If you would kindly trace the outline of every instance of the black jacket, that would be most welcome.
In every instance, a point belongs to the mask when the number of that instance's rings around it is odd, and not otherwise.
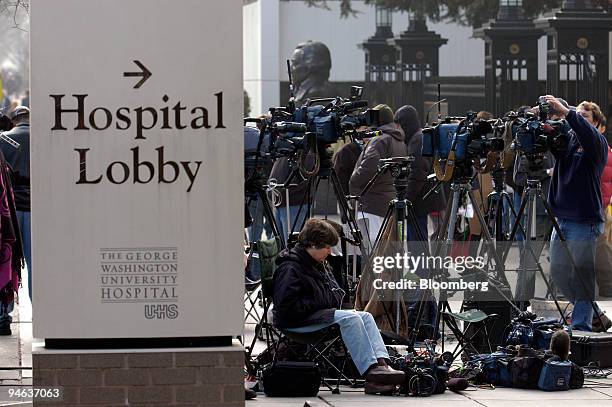
[[[276,260],[277,268],[274,274],[274,292],[273,296],[274,308],[274,325],[280,328],[292,328],[324,323],[332,323],[335,309],[340,309],[345,292],[339,287],[334,278],[325,268],[323,264],[315,261],[302,246],[298,245],[290,250],[284,250]]]
[[[30,127],[28,123],[20,123],[11,130],[4,134],[19,143],[20,147],[16,148],[5,142],[0,142],[0,149],[4,155],[7,162],[11,168],[13,176],[13,186],[16,208],[19,211],[30,211]]]
[[[350,143],[343,145],[336,153],[333,158],[333,167],[337,175],[343,190],[344,195],[349,195],[349,180],[355,168],[358,159],[363,149],[363,147],[355,142],[350,142]]]

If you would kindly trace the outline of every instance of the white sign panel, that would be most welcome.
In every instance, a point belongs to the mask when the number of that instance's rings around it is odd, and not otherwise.
[[[242,85],[242,2],[238,0],[31,0],[32,185],[34,334],[38,338],[127,338],[232,336],[242,333],[243,301],[242,229],[244,220],[243,186]]]

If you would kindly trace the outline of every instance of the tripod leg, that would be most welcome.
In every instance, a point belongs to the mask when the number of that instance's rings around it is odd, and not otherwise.
[[[355,219],[354,213],[350,210],[348,202],[334,168],[330,168],[330,181],[340,209],[341,217],[346,220],[352,240],[352,244],[359,248],[363,252],[362,236]],[[357,255],[354,251],[353,258],[352,279],[349,288],[352,289],[352,286],[357,282]],[[349,266],[346,239],[344,239],[343,256],[345,257],[345,261],[348,281]]]
[[[381,226],[381,230],[369,255],[370,261],[372,256],[379,250],[379,246],[382,245],[382,239],[381,235],[386,228],[394,214],[394,208],[393,203],[390,203],[386,214],[384,218]],[[378,299],[383,307],[383,311],[392,331],[399,332],[399,325],[396,325],[396,321],[393,320],[391,312],[387,309],[386,303],[388,299],[384,297],[384,294],[378,295]]]
[[[258,196],[262,203],[264,211],[264,218],[267,218],[271,228],[273,234],[280,242],[281,248],[285,249],[285,239],[281,235],[273,211],[271,204],[264,189],[257,190]]]
[[[519,227],[523,233],[523,236],[525,236],[523,228],[521,224],[521,220],[527,205],[527,195],[525,190],[524,192],[521,201],[520,207],[518,213],[515,214],[515,220],[508,240],[509,244],[507,246],[504,251],[502,260],[505,264],[511,248],[511,244],[514,240]]]
[[[474,211],[481,225],[484,237],[484,243],[488,248],[489,256],[493,257],[495,261],[495,267],[497,271],[497,278],[504,286],[509,287],[509,285],[505,275],[504,264],[498,255],[497,251],[496,251],[489,231],[484,223],[484,218],[478,206],[476,204]],[[509,303],[515,310],[520,311],[515,305],[513,300],[506,295],[496,284],[492,284],[493,288],[499,293],[501,297]],[[474,199],[472,191],[467,191],[471,201],[474,202]],[[486,276],[488,280],[490,276]]]
[[[355,245],[360,247],[362,242],[362,236],[360,231],[357,225],[355,215],[350,208],[347,200],[345,195],[343,194],[343,190],[337,175],[334,169],[332,167],[330,177],[334,193],[338,201],[341,213],[341,215],[346,219]]]
[[[534,235],[533,226],[534,218],[533,214],[535,207],[535,196],[532,192],[531,188],[527,188],[527,194],[528,198],[526,220],[525,226],[527,231],[524,235],[522,250],[520,254],[520,272],[517,283],[516,296],[522,310],[526,308],[526,302],[533,298],[535,289],[535,275],[532,276],[532,269],[531,264],[537,264],[539,259],[534,252],[532,241]]]
[[[406,232],[407,234],[405,208],[404,206],[403,210],[399,209],[396,212],[397,219],[396,220],[397,226],[401,225],[401,230],[398,230],[398,239],[401,246],[401,250],[406,251]],[[400,335],[401,325],[401,306],[402,296],[400,290],[396,290],[395,298],[396,306],[396,334]],[[399,277],[404,278],[403,270],[401,271],[402,275]],[[396,279],[397,282],[401,279]]]

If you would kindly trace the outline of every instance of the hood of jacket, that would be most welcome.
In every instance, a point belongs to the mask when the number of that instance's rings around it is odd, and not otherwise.
[[[402,142],[405,142],[405,136],[404,132],[400,129],[397,128],[394,123],[390,123],[385,125],[384,125],[377,128],[377,130],[389,135],[395,139]]]
[[[405,105],[398,109],[395,115],[395,121],[399,123],[403,131],[404,131],[407,142],[409,142],[413,137],[421,128],[421,126],[417,111],[414,107],[409,105]]]

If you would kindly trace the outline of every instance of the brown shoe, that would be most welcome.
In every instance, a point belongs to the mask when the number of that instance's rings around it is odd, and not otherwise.
[[[366,382],[369,382],[386,385],[398,385],[404,383],[405,379],[405,373],[401,371],[395,370],[388,366],[376,366],[368,371],[366,378]]]
[[[396,385],[388,384],[382,384],[371,382],[366,381],[364,388],[365,394],[373,394],[388,395],[392,395],[396,390]]]

